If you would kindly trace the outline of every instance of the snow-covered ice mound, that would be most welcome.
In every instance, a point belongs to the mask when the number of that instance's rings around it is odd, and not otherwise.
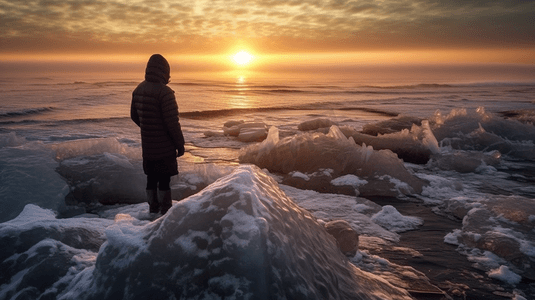
[[[149,296],[165,299],[172,297],[185,299],[194,298],[235,297],[239,299],[315,299],[320,298],[343,299],[374,299],[386,295],[392,299],[406,297],[405,293],[374,277],[355,268],[341,254],[334,241],[308,212],[301,209],[284,195],[275,182],[256,167],[242,166],[230,175],[219,180],[202,192],[174,206],[166,216],[147,226],[143,230],[133,232],[127,227],[118,226],[107,231],[108,241],[101,249],[95,268],[92,284],[98,288],[88,291],[92,298],[114,295],[120,298]]]
[[[8,299],[16,295],[35,299],[41,295],[58,299],[316,299],[411,299],[406,291],[395,287],[380,277],[358,269],[340,252],[334,240],[309,212],[302,209],[288,198],[273,179],[254,166],[245,165],[237,168],[233,173],[218,180],[199,193],[179,202],[163,217],[153,222],[140,221],[127,214],[117,214],[114,221],[99,219],[80,219],[58,220],[50,212],[33,206],[27,208],[34,213],[0,224],[0,231],[3,245],[16,245],[28,236],[32,236],[24,247],[9,251],[4,246],[2,256],[1,298]],[[87,234],[103,240],[98,233],[105,233],[106,240],[96,256],[94,244],[87,250],[81,224],[89,230]],[[54,232],[58,231],[68,234],[69,228],[78,228],[69,239]]]

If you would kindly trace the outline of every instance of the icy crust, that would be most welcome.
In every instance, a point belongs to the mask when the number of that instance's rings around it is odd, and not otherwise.
[[[496,197],[484,199],[472,199],[461,197],[446,200],[441,208],[442,211],[463,220],[462,229],[451,232],[445,238],[445,242],[461,246],[459,250],[464,252],[475,265],[497,276],[503,272],[513,272],[535,281],[535,224],[533,216],[535,216],[535,200],[518,196]],[[506,266],[507,270],[503,269],[498,272],[500,266]],[[488,253],[492,253],[496,257],[492,260]],[[483,255],[486,259],[482,260]]]
[[[402,194],[420,193],[425,182],[416,177],[407,170],[402,161],[391,150],[374,150],[373,147],[364,145],[360,146],[356,144],[352,138],[347,139],[337,126],[331,126],[329,134],[317,133],[304,133],[280,139],[278,135],[278,130],[274,127],[270,128],[267,139],[258,144],[250,145],[242,150],[239,157],[240,163],[252,163],[271,172],[287,174],[294,171],[298,171],[305,174],[310,174],[325,169],[331,169],[333,178],[345,175],[352,174],[369,182],[361,188],[368,190],[368,194],[384,195],[385,191],[395,190]]]
[[[339,251],[333,239],[314,218],[287,198],[272,179],[253,166],[241,166],[232,174],[217,181],[207,189],[177,204],[162,218],[139,229],[133,230],[131,226],[117,224],[107,230],[108,241],[101,248],[91,278],[75,280],[68,298],[87,299],[145,299],[149,297],[163,299],[210,299],[222,297],[244,299],[411,299],[406,292],[391,285],[379,277],[357,269]]]

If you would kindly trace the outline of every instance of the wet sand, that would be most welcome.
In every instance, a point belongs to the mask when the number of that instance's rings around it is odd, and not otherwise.
[[[525,279],[515,287],[509,286],[497,280],[489,278],[484,271],[474,268],[468,258],[456,251],[457,246],[444,243],[444,236],[455,229],[460,229],[463,221],[449,219],[432,212],[431,207],[415,202],[403,201],[395,198],[375,197],[367,197],[381,206],[392,205],[403,215],[420,217],[424,220],[424,224],[416,230],[400,233],[401,238],[399,244],[368,251],[399,265],[410,266],[426,275],[432,283],[445,292],[447,296],[432,293],[417,292],[411,294],[417,299],[487,299],[494,300],[513,299],[515,289],[523,292],[527,299],[535,299],[535,282],[529,282]],[[396,247],[406,247],[418,251],[421,255],[409,255],[404,251],[396,250]]]

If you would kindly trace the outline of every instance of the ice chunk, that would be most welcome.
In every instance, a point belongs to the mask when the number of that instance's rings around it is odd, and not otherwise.
[[[491,166],[499,166],[501,155],[499,151],[495,151],[484,153],[476,151],[444,151],[443,153],[435,155],[432,158],[428,163],[428,167],[435,167],[444,170],[453,170],[462,173],[483,172]]]
[[[293,172],[292,172],[288,175],[292,175],[291,176],[296,178],[300,178],[306,181],[309,181],[310,179],[311,178],[307,175],[297,171]]]
[[[317,133],[304,133],[282,139],[277,142],[278,136],[273,138],[271,132],[265,143],[250,145],[242,150],[239,157],[240,163],[252,163],[271,172],[287,174],[293,171],[297,171],[307,174],[311,174],[321,169],[333,169],[333,178],[348,174],[352,174],[369,181],[372,180],[377,181],[380,176],[387,175],[407,183],[411,187],[411,192],[420,193],[425,182],[417,178],[406,169],[402,162],[395,154],[388,150],[375,151],[372,147],[361,147],[347,139],[336,126],[332,126],[329,134]]]
[[[359,177],[351,174],[348,174],[343,176],[336,178],[331,181],[331,184],[336,185],[348,185],[353,186],[356,188],[360,187],[359,186],[369,183],[365,180],[360,179]]]
[[[56,151],[56,160],[62,160],[82,156],[101,155],[105,153],[110,153],[122,155],[130,159],[141,159],[141,148],[131,147],[118,141],[116,138],[97,138],[95,139],[87,139],[70,141],[56,144],[49,145],[50,148]]]
[[[534,224],[529,221],[529,216],[535,213],[535,200],[516,196],[498,197],[486,199],[482,201],[476,201],[465,199],[452,200],[445,212],[452,211],[452,208],[461,207],[455,211],[469,210],[464,217],[461,235],[456,234],[460,243],[471,248],[476,248],[490,252],[502,258],[512,266],[521,275],[528,278],[535,278],[535,272],[532,266],[535,265],[535,239]]]
[[[530,124],[524,124],[515,120],[502,118],[487,112],[482,107],[473,112],[468,112],[464,109],[460,110],[453,110],[445,118],[438,112],[431,120],[431,127],[435,135],[441,146],[446,146],[456,149],[467,150],[490,151],[495,150],[511,156],[531,160],[535,160],[535,127]]]
[[[400,238],[398,234],[386,230],[372,221],[369,217],[382,210],[381,206],[367,199],[358,197],[335,194],[320,193],[309,190],[306,191],[283,185],[281,187],[288,196],[301,207],[313,213],[319,219],[325,222],[336,220],[346,220],[359,235],[364,235],[378,237],[389,241],[398,242]]]
[[[92,299],[102,297],[127,298],[148,296],[159,299],[204,297],[215,298],[239,298],[262,299],[285,298],[289,299],[306,298],[367,299],[411,299],[407,292],[390,284],[380,277],[360,270],[351,264],[338,249],[333,239],[315,219],[312,215],[299,207],[282,192],[271,178],[254,166],[241,166],[228,176],[222,178],[198,194],[178,203],[163,217],[139,230],[128,230],[128,227],[118,228],[117,237],[125,234],[124,238],[110,240],[100,250],[92,276],[69,287],[69,298]]]
[[[70,187],[70,192],[66,197],[66,205],[82,206],[91,207],[98,204],[139,203],[146,201],[145,194],[145,184],[146,178],[141,165],[141,161],[136,161],[135,165],[125,156],[119,154],[103,153],[105,154],[90,156],[82,156],[63,160],[59,165],[56,171],[66,180]]]
[[[460,244],[459,239],[461,236],[461,230],[457,229],[454,230],[454,231],[447,234],[444,238],[444,242],[448,244],[457,245],[459,245]]]
[[[239,133],[238,138],[239,141],[246,142],[255,142],[262,141],[267,137],[268,133],[265,127],[261,127],[259,128],[242,128]]]
[[[420,126],[413,124],[410,130],[406,129],[396,132],[375,136],[370,135],[358,132],[353,128],[346,126],[340,128],[347,137],[352,137],[357,144],[364,144],[369,145],[378,150],[384,149],[388,149],[392,151],[405,161],[409,162],[422,164],[427,162],[432,154],[440,152],[438,142],[434,136],[427,120],[422,120]]]
[[[0,147],[0,223],[15,218],[19,213],[23,211],[24,206],[29,203],[36,204],[42,207],[57,210],[64,202],[64,197],[69,192],[65,182],[55,170],[59,163],[54,158],[54,153],[41,142],[30,141],[16,147]]]
[[[500,280],[507,283],[511,285],[515,285],[521,282],[522,277],[519,275],[510,270],[507,266],[502,265],[497,269],[492,270],[488,272],[488,276],[491,278]]]
[[[404,116],[402,115],[397,117],[387,120],[376,123],[367,124],[363,126],[362,133],[370,135],[376,136],[380,134],[386,134],[399,132],[403,130],[412,128],[413,124],[420,125],[421,123],[421,119],[409,116]]]
[[[9,147],[14,147],[19,146],[25,143],[26,143],[26,138],[17,136],[15,132],[9,132],[11,133],[4,134],[0,134],[0,148]]]
[[[27,204],[19,216],[12,220],[0,224],[0,262],[13,254],[25,252],[34,245],[47,238],[53,239],[75,248],[97,251],[104,240],[103,228],[111,225],[111,221],[102,219],[89,221],[90,220],[82,218],[76,219],[56,219],[55,214],[50,210],[44,209],[31,204]]]
[[[395,232],[402,232],[415,229],[423,224],[423,220],[417,217],[408,216],[404,216],[399,213],[393,206],[389,205],[385,205],[382,210],[371,217],[372,221],[389,230]]]
[[[318,118],[306,121],[305,121],[301,123],[298,125],[298,129],[302,131],[308,131],[315,130],[321,128],[329,128],[333,125],[337,125],[338,124],[334,122],[329,119],[325,118]]]
[[[228,122],[224,124],[223,130],[224,134],[237,137],[239,141],[246,142],[261,141],[265,139],[267,135],[267,125],[262,122],[248,122],[239,121],[235,122]]]

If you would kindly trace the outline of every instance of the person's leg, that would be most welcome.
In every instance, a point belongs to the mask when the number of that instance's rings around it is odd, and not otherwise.
[[[162,215],[164,214],[171,208],[172,204],[170,185],[170,176],[164,175],[160,176],[158,180],[159,184],[159,189],[158,196],[161,208],[161,211]]]
[[[147,175],[147,182],[146,191],[147,201],[149,204],[149,212],[152,213],[158,213],[160,210],[160,204],[158,198],[157,186],[158,184],[158,177],[153,175]]]

